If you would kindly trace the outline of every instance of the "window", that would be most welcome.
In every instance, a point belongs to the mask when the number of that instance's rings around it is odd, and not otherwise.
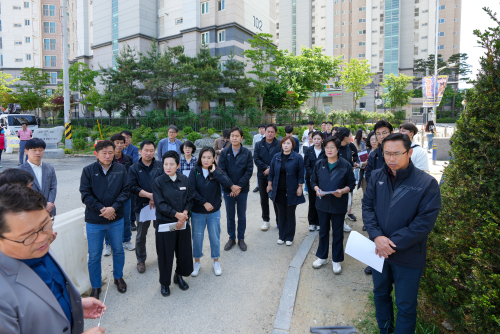
[[[414,11],[414,16],[417,17],[419,16],[419,8],[415,8]]]
[[[454,35],[457,35],[457,31],[454,31]]]
[[[363,19],[359,19],[359,23],[363,23],[367,21],[366,20],[364,17]]]
[[[13,26],[16,27],[23,27],[21,26],[23,25],[19,24],[14,23]]]
[[[427,36],[424,36],[420,39],[427,39]]]
[[[380,14],[380,22],[383,22],[384,20],[384,14]]]
[[[458,6],[459,5],[455,4],[455,8],[458,8]]]
[[[419,0],[415,0],[415,4],[418,4],[419,2]]]
[[[175,25],[178,25],[183,23],[183,18],[176,18],[175,21]]]
[[[366,7],[359,7],[359,11],[366,11]]]
[[[22,45],[22,41],[15,41],[15,45]]]
[[[45,16],[55,16],[55,5],[42,5],[42,15]]]
[[[418,55],[418,47],[414,47],[414,55]]]
[[[56,67],[57,65],[57,56],[44,56],[44,67]]]
[[[341,48],[345,48],[345,44],[341,44]]]
[[[30,54],[26,54],[26,59],[27,61],[31,61],[32,59],[32,55]]]
[[[345,26],[345,21],[342,21],[342,26]]]
[[[377,18],[373,18],[372,21],[377,21]]]
[[[15,10],[19,10],[22,8],[19,6],[13,6],[13,9]]]
[[[201,14],[205,14],[209,13],[209,3],[207,0],[206,2],[202,2],[201,5]]]
[[[440,25],[441,24],[445,23],[445,18],[441,18],[439,21]]]
[[[225,65],[226,61],[222,61],[219,63],[219,67],[221,71],[225,71],[226,70],[226,66]]]
[[[30,20],[29,19],[25,19],[25,26],[29,26],[30,24]]]
[[[47,96],[49,96],[49,97],[53,95],[54,91],[53,89],[47,89],[46,92]]]
[[[339,47],[339,45],[337,44],[335,44],[335,49],[338,49]]]
[[[384,27],[382,26],[380,26],[380,33],[383,34],[384,32]]]
[[[322,27],[321,30],[325,30],[326,28],[327,27]]]
[[[359,58],[364,58],[365,56],[365,54],[363,53],[361,53],[359,54],[358,55]]]
[[[345,33],[343,33],[342,32],[341,37],[345,37]]]
[[[427,52],[427,49],[422,49],[421,52]]]
[[[439,7],[439,10],[445,10],[446,6],[447,5],[443,5]]]
[[[453,45],[453,48],[456,49],[457,47],[457,45]]]
[[[57,72],[51,72],[49,73],[50,77],[49,83],[52,84],[57,84],[57,76],[58,78]]]
[[[372,9],[377,9],[379,7],[377,6],[373,6]]]
[[[376,30],[372,30],[372,33],[377,33],[379,31]]]
[[[15,62],[23,62],[23,59],[21,58],[15,58]]]
[[[377,68],[377,66],[373,66],[370,68],[375,69]]]
[[[224,42],[225,40],[225,30],[222,30],[218,31],[218,42]]]
[[[56,33],[56,23],[54,22],[43,22],[43,32],[46,33]]]
[[[334,10],[334,15],[338,15],[338,10],[336,10],[335,12]]]
[[[377,54],[372,54],[371,56],[373,57],[377,57]]]
[[[279,29],[279,23],[276,23],[276,29]]]
[[[342,9],[341,14],[345,14],[345,10],[343,10]]]
[[[427,13],[429,11],[427,10],[423,10],[422,13]]]
[[[337,27],[338,26],[338,22],[334,22],[334,26]]]
[[[377,45],[377,42],[373,42],[372,45]]]
[[[415,21],[414,24],[414,29],[419,29],[419,21]]]
[[[366,34],[366,30],[359,30],[358,33],[359,35]]]
[[[338,33],[335,33],[334,37],[337,38],[338,38],[339,34],[338,36]]]
[[[43,40],[44,50],[56,50],[56,39],[45,39]]]
[[[315,44],[315,37],[312,37],[312,44]]]
[[[225,0],[218,0],[218,11],[222,11],[225,10]]]
[[[438,50],[443,50],[444,49],[444,45],[439,45],[438,48]]]
[[[427,26],[429,24],[427,23],[423,23],[422,26]]]
[[[209,32],[205,32],[201,34],[202,40],[202,44],[208,44],[209,42]]]
[[[445,36],[445,32],[439,32],[438,35],[440,37],[444,37]]]
[[[90,26],[93,26],[93,21],[90,21]]]
[[[24,2],[24,8],[29,8],[30,6],[29,7],[29,2]]]
[[[365,46],[366,44],[366,42],[359,42],[359,46]]]
[[[2,31],[1,24],[1,19],[0,22],[0,31]]]
[[[454,22],[457,22],[458,20],[458,18],[454,18]]]

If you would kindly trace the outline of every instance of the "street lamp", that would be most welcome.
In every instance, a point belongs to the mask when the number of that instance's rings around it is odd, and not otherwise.
[[[457,63],[452,63],[438,69],[437,68],[437,63],[436,65],[434,76],[435,83],[437,83],[437,79],[439,72],[443,70],[443,69],[456,67],[459,64]],[[434,116],[437,114],[437,106],[434,106],[432,112]],[[433,89],[433,98],[435,104],[435,89]],[[426,119],[428,122],[428,115],[426,115]],[[437,62],[437,58],[436,57],[436,62]],[[435,56],[437,57],[437,53]]]

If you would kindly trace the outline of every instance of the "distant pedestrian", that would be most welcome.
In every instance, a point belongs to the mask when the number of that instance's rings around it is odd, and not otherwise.
[[[365,170],[365,175],[366,181],[368,184],[372,171],[382,168],[384,164],[384,160],[381,146],[383,139],[384,139],[393,132],[393,128],[391,124],[384,120],[380,120],[375,124],[374,129],[375,134],[377,139],[379,143],[379,148],[372,150],[369,156],[367,166]]]
[[[413,151],[411,158],[413,165],[417,168],[421,170],[429,172],[428,159],[427,153],[424,148],[423,148],[417,144],[413,143],[413,138],[418,132],[418,128],[411,123],[405,123],[401,124],[399,128],[401,133],[405,134],[409,136],[410,140],[412,140],[412,145],[411,147]]]
[[[195,168],[196,165],[198,161],[197,157],[192,156],[196,151],[196,147],[190,140],[184,142],[181,146],[180,150],[183,155],[180,160],[180,165],[179,172],[180,172],[188,177],[189,177],[190,171]]]
[[[315,204],[317,195],[311,184],[311,178],[316,162],[326,157],[323,146],[324,134],[320,131],[316,131],[312,133],[313,145],[305,152],[304,157],[305,173],[306,183],[309,190],[308,194],[309,206],[308,211],[309,231],[320,230],[317,211]]]
[[[326,121],[323,121],[321,125],[321,132],[324,134],[326,131]]]
[[[129,130],[125,130],[120,133],[125,139],[125,143],[123,151],[123,153],[131,156],[133,160],[133,164],[138,162],[140,157],[139,155],[139,151],[138,147],[137,147],[132,144],[132,134]],[[135,231],[137,230],[136,223],[135,225],[136,218],[135,214],[132,209],[131,212],[131,231]],[[131,195],[131,208],[135,207],[136,196],[135,195]]]
[[[22,123],[22,129],[18,131],[17,135],[20,141],[19,144],[19,166],[24,163],[25,146],[27,141],[32,138],[33,134],[32,130],[27,127],[29,126],[25,123]],[[26,155],[26,160],[27,162],[28,158]]]
[[[309,140],[308,139],[309,134],[314,132],[314,123],[313,121],[309,121],[308,124],[308,129],[305,130],[303,134],[301,139],[303,143],[305,143]]]
[[[366,139],[364,140],[365,144],[365,149],[369,156],[371,152],[371,151],[375,150],[379,145],[375,132],[371,131],[368,135]],[[365,191],[367,183],[365,177],[365,172],[368,161],[368,158],[366,161],[362,162],[360,160],[360,169],[358,185],[358,190],[361,186],[363,193]]]
[[[313,141],[313,133],[315,132],[309,132],[307,141],[304,142],[302,146],[302,151],[301,155],[304,157],[306,153],[310,147],[314,146]]]
[[[289,126],[291,125],[285,127],[285,131],[286,135],[291,137],[295,142],[296,144],[294,147],[293,151],[297,153],[301,152],[299,150],[300,143],[298,139],[294,137],[293,136],[293,126]]]
[[[216,162],[218,162],[219,157],[222,150],[227,147],[231,145],[230,143],[229,136],[229,129],[225,129],[222,133],[222,137],[217,138],[214,142],[214,148],[216,155]]]
[[[254,135],[252,145],[253,146],[255,152],[255,145],[262,140],[265,139],[265,127],[267,127],[263,124],[260,124],[258,127],[259,134]],[[254,194],[255,193],[259,192],[259,186],[258,177],[256,177],[256,188],[253,189]]]
[[[436,132],[436,128],[433,121],[431,120],[429,120],[426,124],[425,129],[428,145],[428,153],[430,153],[433,147],[433,139],[434,135]]]
[[[6,138],[5,131],[1,125],[0,126],[0,168],[2,168],[1,161],[2,153],[7,150],[6,149],[7,145],[6,144]]]
[[[333,123],[331,121],[327,121],[326,124],[326,132],[325,130],[323,134],[324,134],[325,140],[334,135],[333,130]]]
[[[270,195],[271,199],[276,205],[278,209],[278,217],[279,235],[278,244],[282,244],[286,242],[286,246],[291,246],[295,235],[296,225],[296,218],[295,214],[297,205],[304,203],[305,199],[303,194],[304,174],[304,162],[302,156],[294,150],[296,142],[292,136],[286,135],[281,141],[282,152],[275,154],[270,163],[270,171],[268,177],[267,193]]]
[[[158,144],[157,150],[158,152],[158,159],[161,160],[163,155],[164,154],[168,151],[172,150],[177,152],[179,156],[182,154],[180,147],[182,145],[182,141],[176,138],[178,134],[179,131],[177,127],[173,125],[172,125],[168,127],[168,138],[161,139]]]

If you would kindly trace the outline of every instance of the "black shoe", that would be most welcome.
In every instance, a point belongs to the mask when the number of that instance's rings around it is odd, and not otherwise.
[[[137,231],[137,227],[135,223],[136,222],[131,222],[131,231]]]
[[[252,191],[255,193],[259,192],[259,187],[257,187]]]
[[[225,246],[224,245],[224,250],[227,251],[229,251],[235,244],[236,246],[236,241],[232,239],[229,239]]]
[[[162,296],[166,297],[170,295],[170,288],[167,286],[161,285],[161,292]]]
[[[353,221],[357,221],[357,219],[353,214],[349,214],[347,215],[349,220]]]
[[[363,224],[362,230],[365,231],[366,231],[366,228]]]
[[[91,297],[98,299],[99,299],[100,294],[101,290],[101,288],[96,288],[98,289],[92,289],[90,296]]]
[[[372,275],[372,268],[369,266],[367,266],[364,271],[366,275]]]
[[[183,280],[182,276],[175,274],[174,277],[174,284],[177,284],[181,290],[185,291],[185,290],[189,289],[189,287],[187,283]]]

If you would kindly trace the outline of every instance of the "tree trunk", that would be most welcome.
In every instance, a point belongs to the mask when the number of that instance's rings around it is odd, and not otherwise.
[[[260,92],[259,97],[260,111],[262,111],[263,107],[263,96]]]

